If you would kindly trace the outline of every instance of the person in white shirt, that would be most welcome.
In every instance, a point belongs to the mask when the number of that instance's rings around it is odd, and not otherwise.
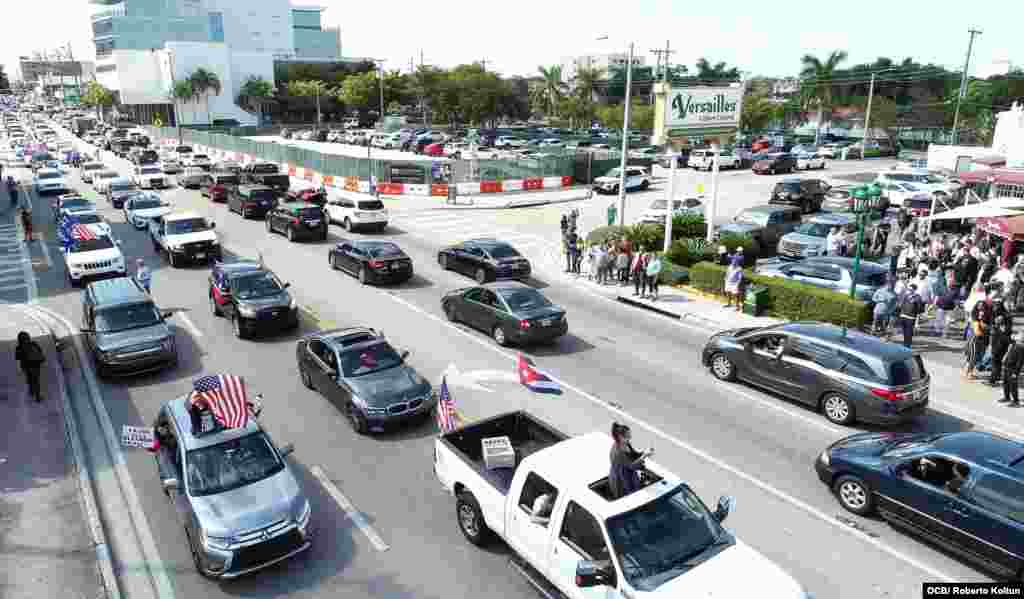
[[[837,256],[841,255],[840,249],[842,242],[842,236],[838,227],[833,227],[826,237],[826,251],[828,256]]]
[[[1006,263],[1001,260],[999,268],[992,278],[992,280],[1002,284],[1002,288],[1004,292],[1007,292],[1014,280],[1014,272],[1008,267]]]

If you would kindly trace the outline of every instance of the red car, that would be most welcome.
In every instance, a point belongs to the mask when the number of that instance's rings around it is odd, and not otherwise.
[[[209,183],[200,187],[200,194],[207,197],[212,201],[219,202],[227,202],[227,197],[228,187],[221,183]]]
[[[442,157],[444,156],[442,143],[431,143],[424,148],[423,153],[425,155],[435,157]]]
[[[289,201],[293,201],[310,203],[321,207],[325,205],[328,199],[326,192],[319,189],[305,189],[298,191],[289,191],[287,195]]]

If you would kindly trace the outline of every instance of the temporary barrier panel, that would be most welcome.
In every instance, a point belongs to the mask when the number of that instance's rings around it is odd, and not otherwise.
[[[502,191],[518,191],[523,190],[524,186],[523,180],[519,179],[515,180],[507,180],[502,183]]]
[[[430,196],[438,196],[447,197],[449,185],[445,184],[431,184]]]

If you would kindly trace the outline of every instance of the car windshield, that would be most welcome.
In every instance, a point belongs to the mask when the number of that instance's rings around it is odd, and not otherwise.
[[[486,251],[491,258],[498,259],[513,257],[518,257],[520,256],[519,252],[509,245],[496,245],[487,248]]]
[[[74,239],[69,249],[70,253],[79,253],[110,249],[116,246],[109,237],[104,236],[93,239]]]
[[[163,205],[161,201],[157,199],[141,199],[132,201],[132,210],[142,210],[146,209],[159,208]]]
[[[803,223],[793,231],[799,234],[820,237],[826,237],[832,228],[832,225],[821,223]]]
[[[110,186],[110,191],[112,192],[129,191],[137,189],[137,188],[133,183],[125,182],[119,183],[112,183]]]
[[[232,282],[233,292],[236,298],[243,300],[254,299],[278,295],[284,288],[272,273],[258,271],[234,278]]]
[[[276,174],[279,170],[277,166],[273,164],[257,164],[252,167],[252,172],[258,174]]]
[[[850,195],[850,191],[845,189],[840,190],[832,190],[827,193],[829,198],[840,199],[849,199]]]
[[[167,235],[184,234],[209,230],[209,226],[205,219],[199,218],[190,218],[186,219],[175,220],[167,222]]]
[[[620,169],[616,168],[614,168],[606,173],[605,177],[611,177],[616,178],[620,177]]]
[[[149,168],[144,168],[140,170],[140,174],[145,175],[162,174],[160,169],[155,167]]]
[[[946,182],[942,178],[932,175],[925,175],[921,177],[920,182],[932,184],[941,184]]]
[[[403,359],[388,343],[379,343],[368,347],[355,349],[346,352],[341,355],[343,377],[358,377],[392,368],[401,364]]]
[[[710,550],[718,546],[727,546],[734,542],[732,536],[718,523],[696,495],[683,484],[676,489],[641,507],[608,519],[607,523],[608,535],[625,577],[638,591],[651,592],[670,580],[683,574],[710,556]]]
[[[92,213],[77,213],[74,217],[78,224],[94,224],[101,223],[102,221],[98,214]]]
[[[368,200],[364,201],[358,201],[358,208],[361,210],[383,210],[384,208],[382,201],[378,200]]]
[[[667,201],[663,199],[659,200],[656,200],[652,202],[649,208],[653,210],[665,210],[667,206]]]
[[[500,294],[512,312],[525,311],[532,310],[538,308],[551,306],[553,304],[538,291],[534,289],[511,289],[499,291]]]
[[[243,437],[188,452],[187,461],[188,493],[193,496],[202,496],[222,493],[266,479],[284,469],[284,464],[263,433],[255,433]]]
[[[160,323],[162,319],[154,304],[147,302],[142,303],[124,304],[97,310],[95,316],[95,327],[98,332],[111,333],[152,326]]]
[[[742,212],[735,217],[735,222],[740,223],[762,226],[766,226],[768,221],[768,215],[766,214],[755,212]]]
[[[857,282],[859,283],[868,285],[874,287],[881,287],[885,285],[887,280],[887,273],[883,272],[869,272],[859,271],[857,278]]]
[[[368,248],[367,252],[371,258],[377,258],[399,256],[404,252],[396,245],[389,243],[382,243]]]
[[[41,172],[37,175],[39,179],[47,179],[60,178],[61,174],[58,172]]]
[[[61,204],[61,209],[69,210],[77,208],[87,207],[91,207],[93,206],[88,200],[75,198],[77,199],[72,199],[64,200]]]

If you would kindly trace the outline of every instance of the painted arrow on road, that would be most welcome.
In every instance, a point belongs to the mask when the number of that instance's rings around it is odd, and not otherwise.
[[[460,371],[456,365],[452,363],[443,371],[443,376],[447,381],[450,386],[465,388],[489,392],[493,392],[493,390],[480,384],[482,382],[500,382],[519,383],[519,379],[515,373],[507,371],[487,370]]]

